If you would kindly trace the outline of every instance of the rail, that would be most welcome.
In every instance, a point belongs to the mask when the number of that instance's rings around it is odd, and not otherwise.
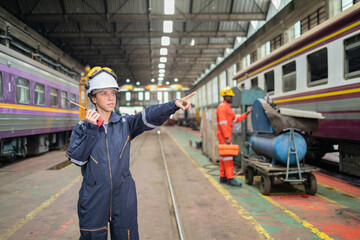
[[[158,139],[161,151],[164,167],[166,173],[166,177],[173,206],[174,210],[179,237],[180,240],[185,240],[185,239],[181,223],[179,212],[175,197],[174,192],[169,174],[164,151],[161,139],[161,132],[159,129],[157,132],[158,135]]]

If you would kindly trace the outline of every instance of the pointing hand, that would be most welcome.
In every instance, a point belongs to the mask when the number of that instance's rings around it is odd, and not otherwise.
[[[175,101],[175,105],[181,109],[184,110],[190,110],[191,108],[191,104],[189,100],[192,96],[196,94],[196,92],[194,92],[182,98]]]

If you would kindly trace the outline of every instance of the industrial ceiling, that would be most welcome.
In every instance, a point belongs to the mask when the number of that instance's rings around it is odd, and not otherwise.
[[[264,21],[269,8],[270,0],[12,0],[14,1],[1,1],[1,6],[55,44],[72,57],[84,65],[111,67],[117,74],[121,85],[126,83],[141,86],[152,84],[164,85],[179,84],[191,87],[200,76],[212,64],[216,63],[217,58],[224,56],[224,50],[233,48],[237,37],[247,36],[248,29],[251,21]],[[174,1],[173,13],[166,7]],[[171,13],[164,14],[165,9]]]

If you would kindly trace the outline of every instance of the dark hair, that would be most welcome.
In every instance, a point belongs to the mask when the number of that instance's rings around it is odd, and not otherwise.
[[[88,95],[89,98],[92,103],[96,106],[96,105],[92,100],[93,97],[96,97],[96,93],[93,92],[95,91],[91,91]]]

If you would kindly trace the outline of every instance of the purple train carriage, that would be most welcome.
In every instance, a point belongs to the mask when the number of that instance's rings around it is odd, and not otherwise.
[[[78,82],[67,76],[24,55],[2,45],[0,45],[0,145],[1,149],[0,156],[11,160],[18,156],[23,156],[42,153],[47,151],[51,148],[60,148],[66,145],[72,129],[78,121],[79,116],[78,107],[68,104],[67,99],[78,101]]]

